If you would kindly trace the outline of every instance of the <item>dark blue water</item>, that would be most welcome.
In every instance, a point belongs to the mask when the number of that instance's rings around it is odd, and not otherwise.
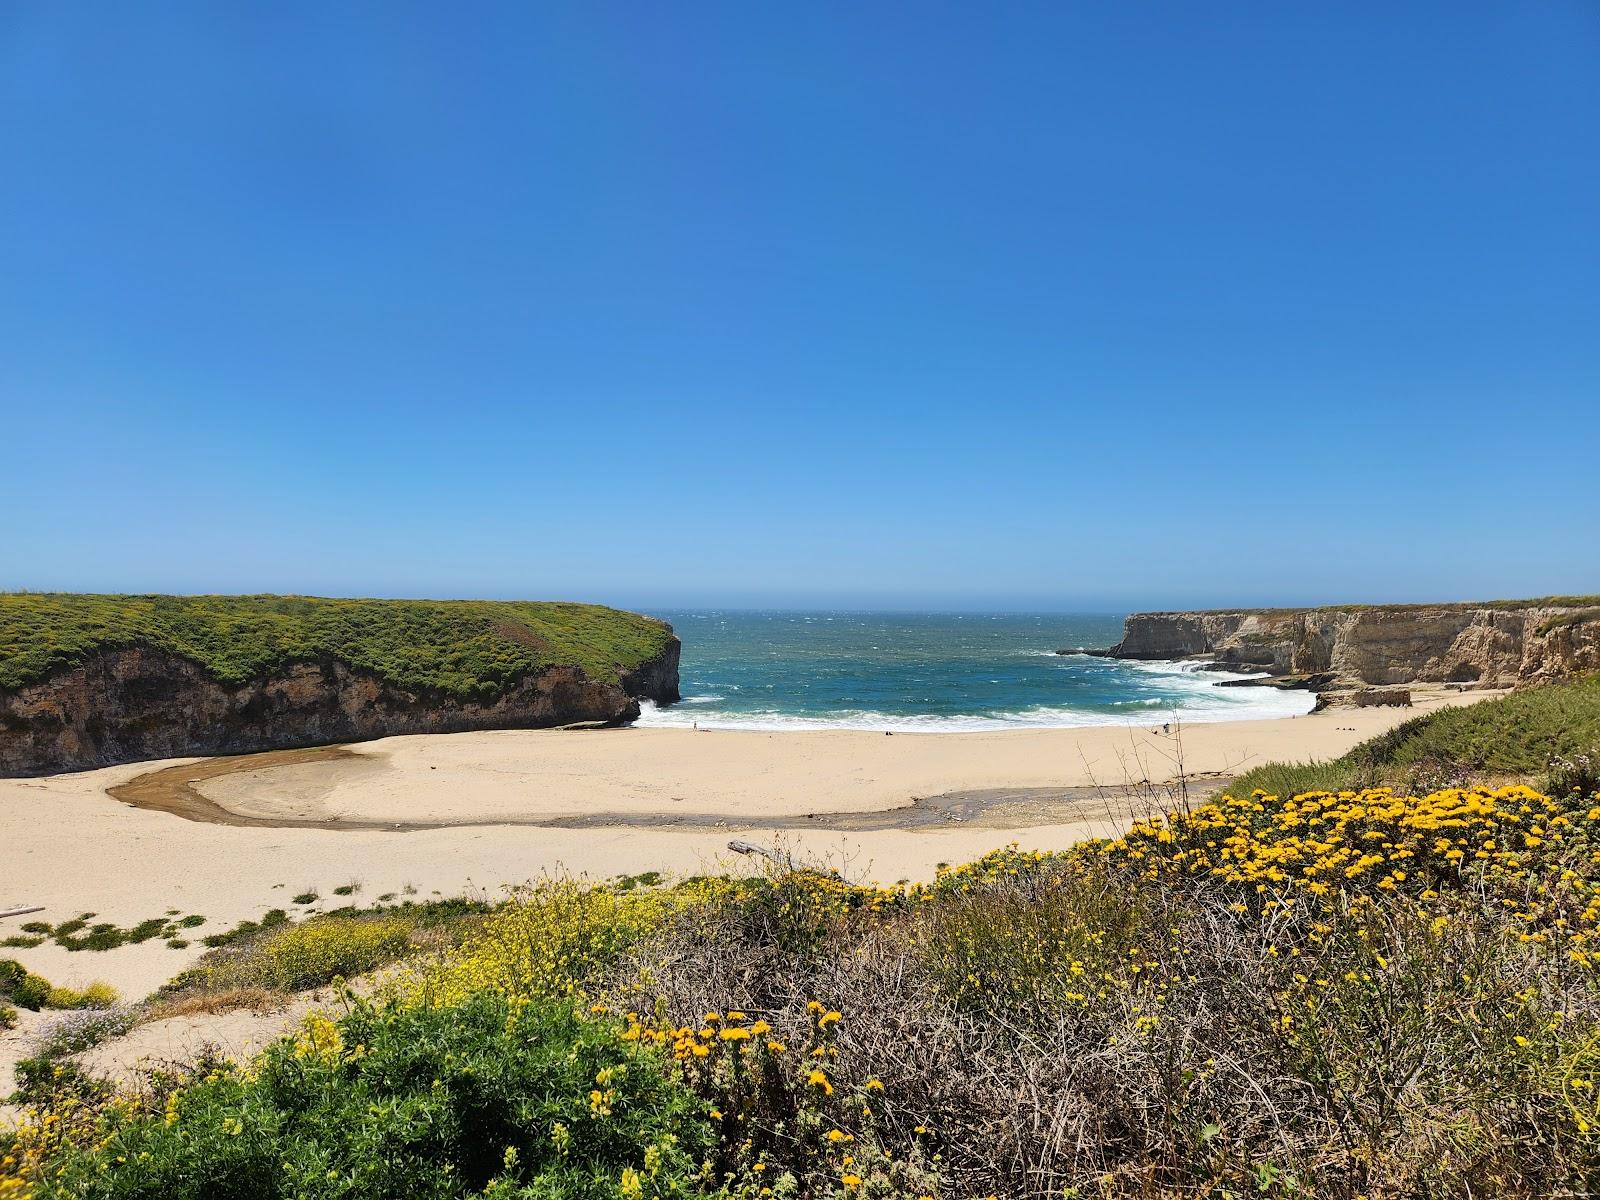
[[[1058,656],[1056,649],[1110,646],[1121,634],[1121,615],[915,614],[820,612],[682,610],[655,613],[672,622],[683,643],[682,703],[666,709],[647,708],[639,724],[755,729],[834,728],[940,731],[1146,723],[1167,720],[1207,721],[1293,715],[1310,708],[1309,695],[1256,688],[1215,688],[1214,681],[1233,677],[1199,672],[1178,664],[1129,663],[1079,655]]]

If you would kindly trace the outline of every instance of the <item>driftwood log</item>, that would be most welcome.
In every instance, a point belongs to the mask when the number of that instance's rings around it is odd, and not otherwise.
[[[44,911],[44,906],[26,906],[0,910],[0,919],[29,914],[37,912]]]
[[[732,839],[726,844],[729,850],[742,855],[757,855],[767,859],[785,870],[796,870],[791,856],[742,839]],[[852,886],[866,886],[848,879],[838,872],[830,869],[820,868],[804,868],[838,880]]]

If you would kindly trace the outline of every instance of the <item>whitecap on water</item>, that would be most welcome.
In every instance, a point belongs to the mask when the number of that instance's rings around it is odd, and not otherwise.
[[[991,732],[1012,729],[1084,728],[1098,726],[1139,726],[1164,717],[1189,724],[1299,716],[1311,711],[1315,698],[1311,693],[1268,688],[1217,689],[1200,679],[1193,693],[1169,698],[1143,697],[1114,703],[1138,708],[1137,712],[1113,712],[1065,707],[1046,707],[989,713],[905,715],[866,710],[850,710],[804,715],[765,709],[731,713],[685,710],[682,705],[663,708],[643,700],[637,726],[664,728],[697,726],[702,729],[764,731],[805,730],[856,730],[915,733]]]

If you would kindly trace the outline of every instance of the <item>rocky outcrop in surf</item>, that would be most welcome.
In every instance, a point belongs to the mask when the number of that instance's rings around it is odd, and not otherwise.
[[[1328,675],[1330,685],[1399,685],[1428,682],[1505,686],[1563,677],[1600,668],[1600,599],[1582,600],[1278,609],[1136,613],[1126,618],[1122,640],[1108,652],[1113,657],[1148,661],[1206,657],[1223,667],[1256,668],[1272,675]]]

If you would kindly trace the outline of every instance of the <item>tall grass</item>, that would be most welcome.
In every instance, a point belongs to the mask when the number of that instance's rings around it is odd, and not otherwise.
[[[1472,705],[1441,709],[1411,719],[1357,746],[1339,758],[1321,763],[1267,763],[1238,777],[1228,790],[1247,795],[1256,788],[1281,797],[1311,791],[1356,788],[1387,781],[1423,787],[1488,778],[1534,778],[1563,792],[1571,789],[1550,777],[1561,761],[1600,752],[1600,674],[1568,682],[1528,688]]]

